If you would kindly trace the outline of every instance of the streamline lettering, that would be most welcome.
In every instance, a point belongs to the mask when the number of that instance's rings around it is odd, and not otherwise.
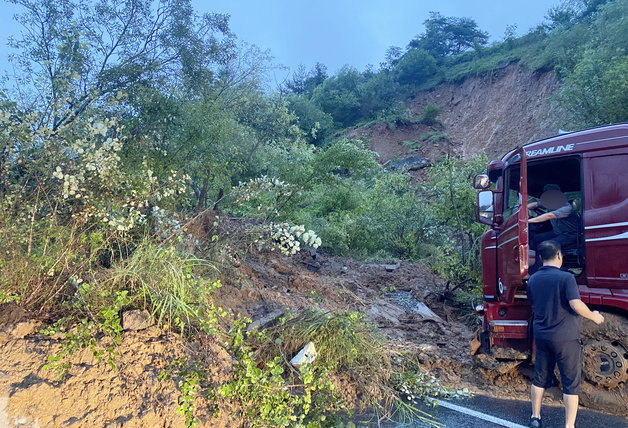
[[[526,156],[531,157],[543,155],[552,154],[568,151],[572,151],[576,144],[569,144],[564,146],[562,145],[546,148],[528,151],[526,151]]]

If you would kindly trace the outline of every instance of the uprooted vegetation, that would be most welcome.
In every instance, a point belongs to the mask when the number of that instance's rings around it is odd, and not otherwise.
[[[431,418],[411,406],[412,401],[435,395],[469,395],[460,377],[446,380],[448,385],[462,382],[458,388],[444,387],[426,369],[432,365],[435,371],[454,355],[464,361],[470,332],[467,326],[433,313],[420,303],[439,280],[422,267],[404,262],[389,272],[385,265],[315,254],[285,255],[251,245],[247,236],[260,226],[207,213],[188,228],[211,232],[182,239],[178,247],[138,246],[133,253],[69,282],[64,304],[48,317],[59,318],[53,324],[8,302],[2,305],[2,370],[10,380],[12,395],[8,411],[26,421],[55,425],[71,420],[85,425],[102,422],[139,424],[156,420],[175,425],[231,426],[235,424],[267,426],[295,425],[333,426],[357,409],[375,408],[380,417]],[[314,342],[318,355],[314,362],[296,367],[289,362],[308,342]],[[148,310],[153,319],[136,331],[124,318],[135,308]],[[198,249],[204,248],[203,259],[180,250],[191,243]],[[101,391],[81,398],[76,382]],[[46,394],[60,399],[61,406],[44,405]],[[24,356],[22,342],[35,351]],[[148,410],[155,399],[161,403],[158,410]],[[100,394],[117,398],[102,404]],[[127,391],[124,383],[138,385],[137,390]],[[21,406],[29,396],[31,409]],[[77,412],[76,402],[85,404]]]

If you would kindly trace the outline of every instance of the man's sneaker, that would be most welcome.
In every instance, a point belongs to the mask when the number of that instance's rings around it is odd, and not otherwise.
[[[542,428],[542,423],[540,418],[532,417],[531,416],[530,424],[530,428]]]

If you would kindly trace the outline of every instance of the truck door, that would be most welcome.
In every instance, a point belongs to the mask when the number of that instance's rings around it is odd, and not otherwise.
[[[628,154],[622,153],[616,153],[611,156],[604,156],[586,157],[585,162],[585,203],[584,218],[585,222],[587,285],[592,288],[610,288],[615,296],[628,296]],[[613,296],[608,296],[608,304],[612,302]]]
[[[513,302],[516,292],[528,270],[528,238],[527,181],[527,164],[525,151],[519,148],[505,161],[504,178],[504,221],[497,234],[497,266],[499,301]]]

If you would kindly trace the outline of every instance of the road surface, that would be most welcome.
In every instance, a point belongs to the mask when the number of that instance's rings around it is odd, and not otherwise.
[[[472,399],[462,400],[448,400],[443,402],[433,414],[447,428],[502,427],[517,428],[529,426],[530,408],[530,403],[511,400],[501,400],[484,396],[478,396]],[[628,427],[628,418],[579,408],[576,427],[603,428]],[[564,408],[560,406],[552,406],[544,405],[542,409],[542,418],[544,427],[549,428],[555,427],[560,428],[564,427]]]
[[[486,396],[477,396],[471,399],[443,400],[437,408],[431,408],[426,405],[417,406],[433,416],[441,425],[431,425],[420,422],[405,424],[383,424],[379,426],[388,428],[414,427],[471,428],[496,428],[500,427],[517,428],[525,428],[529,426],[530,410],[530,403],[521,401],[497,399]],[[589,410],[581,407],[578,412],[576,428],[628,428],[628,418]],[[542,420],[545,428],[564,428],[564,408],[560,406],[553,406],[543,405],[542,412]],[[371,422],[367,426],[377,426],[379,424]]]

